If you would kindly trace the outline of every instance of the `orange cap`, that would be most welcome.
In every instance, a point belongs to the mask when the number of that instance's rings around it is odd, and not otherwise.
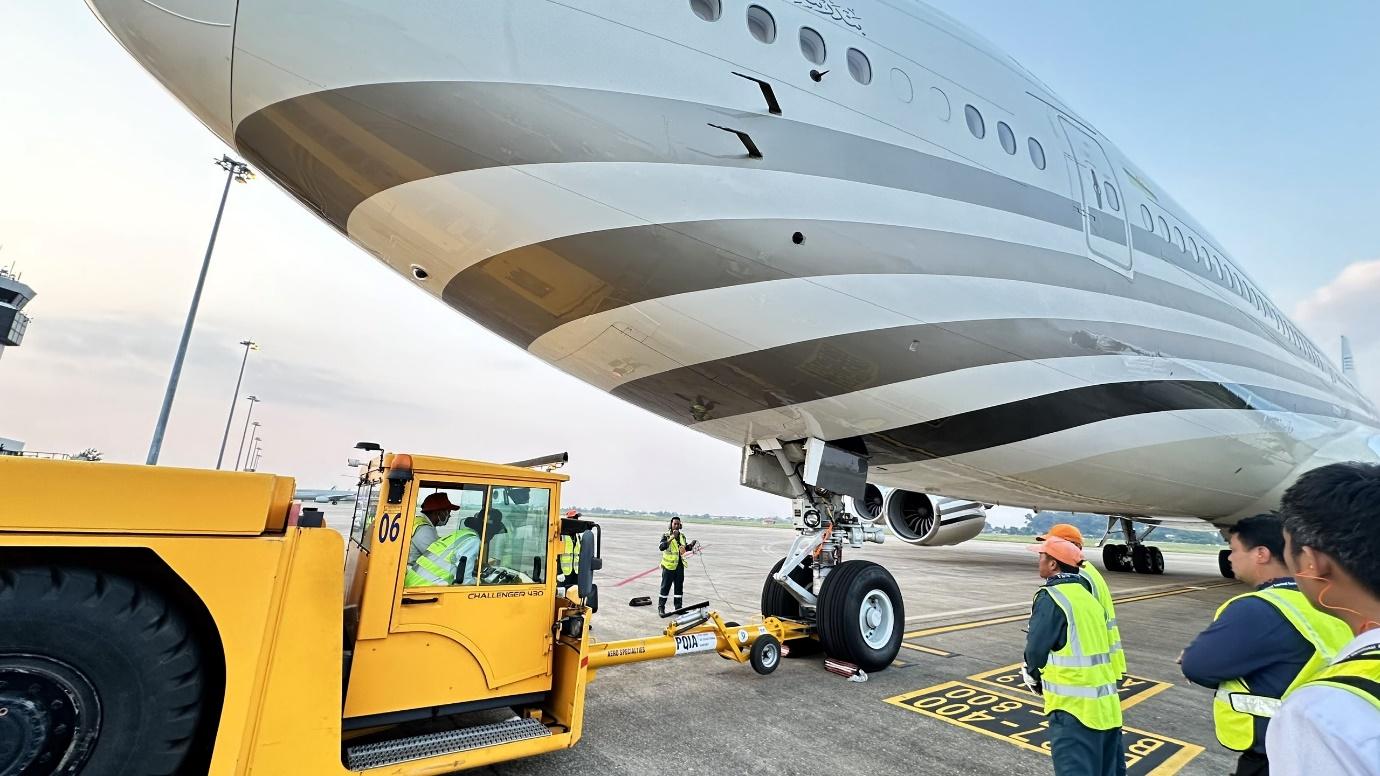
[[[1076,526],[1065,523],[1052,525],[1046,535],[1037,536],[1037,541],[1044,541],[1050,536],[1066,540],[1082,548],[1084,543],[1082,533]]]
[[[1044,542],[1025,546],[1028,550],[1037,553],[1047,554],[1060,562],[1070,566],[1077,566],[1084,560],[1082,550],[1070,541],[1054,536],[1050,536]]]

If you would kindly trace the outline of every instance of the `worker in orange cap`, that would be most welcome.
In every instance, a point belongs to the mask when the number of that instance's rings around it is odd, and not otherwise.
[[[1113,667],[1105,612],[1091,591],[1091,583],[1078,572],[1084,553],[1074,542],[1051,535],[1043,542],[1026,548],[1039,554],[1039,575],[1047,581],[1035,594],[1026,640],[1022,678],[1027,687],[1043,696],[1050,737],[1050,750],[1056,776],[1119,776],[1126,771],[1122,743],[1122,716],[1118,692],[1119,676]]]
[[[1113,601],[1110,590],[1104,578],[1091,562],[1084,560],[1079,566],[1079,573],[1091,583],[1091,592],[1102,606],[1106,614],[1108,631],[1111,644],[1113,664],[1119,678],[1126,674],[1126,661],[1123,649]],[[1076,526],[1065,523],[1052,525],[1045,535],[1037,537],[1040,542],[1051,536],[1063,539],[1073,543],[1082,551],[1084,543],[1082,533]]]

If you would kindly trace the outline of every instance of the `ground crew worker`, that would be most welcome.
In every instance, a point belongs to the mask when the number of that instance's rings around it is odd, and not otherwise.
[[[1311,605],[1345,621],[1355,638],[1342,646],[1332,664],[1313,674],[1287,695],[1269,730],[1267,746],[1274,776],[1375,776],[1380,773],[1380,465],[1351,462],[1326,466],[1303,475],[1284,495],[1282,505],[1286,540],[1285,559]]]
[[[1090,561],[1084,560],[1078,567],[1078,573],[1090,582],[1092,594],[1102,606],[1106,614],[1113,665],[1115,671],[1119,679],[1126,675],[1126,661],[1112,597],[1109,587],[1102,575]],[[1044,541],[1050,536],[1061,538],[1071,542],[1083,550],[1083,538],[1080,530],[1072,524],[1062,523],[1051,526],[1046,535],[1037,537],[1038,541]]]
[[[421,514],[414,516],[411,543],[409,550],[409,564],[415,564],[417,560],[437,538],[437,528],[447,524],[452,514],[458,507],[449,501],[447,494],[438,491],[428,495],[423,501],[420,510]]]
[[[673,517],[670,521],[668,532],[662,535],[659,546],[662,553],[660,593],[658,600],[658,613],[664,617],[668,593],[674,588],[673,610],[679,610],[683,604],[684,566],[684,556],[687,551],[692,551],[698,543],[694,541],[687,542],[681,531],[682,524],[679,517]]]
[[[1050,737],[1050,748],[1056,776],[1115,776],[1124,771],[1125,762],[1122,745],[1122,719],[1117,676],[1113,666],[1105,612],[1091,592],[1091,584],[1077,572],[1083,555],[1074,543],[1051,535],[1045,542],[1027,547],[1039,555],[1039,573],[1047,581],[1035,594],[1026,640],[1022,678],[1028,688],[1043,695]]]
[[[574,582],[579,570],[579,542],[576,537],[566,534],[562,534],[562,550],[558,562],[558,580],[568,585]],[[578,510],[572,509],[566,513],[565,518],[573,520],[579,519],[582,515]]]
[[[475,583],[480,546],[480,535],[468,525],[464,525],[451,534],[437,539],[430,544],[408,568],[405,578],[405,587],[468,585]],[[431,500],[435,493],[426,500]],[[425,500],[423,506],[428,506]]]
[[[1193,640],[1180,657],[1183,673],[1191,682],[1217,690],[1212,706],[1217,739],[1225,748],[1241,752],[1234,776],[1262,776],[1270,771],[1266,750],[1266,730],[1286,691],[1326,663],[1351,636],[1344,623],[1309,606],[1284,563],[1284,541],[1280,517],[1264,514],[1241,520],[1229,529],[1230,561],[1235,577],[1256,590],[1234,597],[1218,608],[1213,623]]]

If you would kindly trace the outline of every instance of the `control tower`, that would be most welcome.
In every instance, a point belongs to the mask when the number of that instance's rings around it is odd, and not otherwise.
[[[21,344],[30,319],[21,309],[36,295],[32,288],[20,280],[20,276],[10,268],[0,267],[0,358],[6,347],[13,347]]]

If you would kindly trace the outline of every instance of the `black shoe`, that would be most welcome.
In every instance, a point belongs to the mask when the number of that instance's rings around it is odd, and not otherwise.
[[[664,618],[666,615],[664,609],[658,609],[658,613],[659,617]]]

